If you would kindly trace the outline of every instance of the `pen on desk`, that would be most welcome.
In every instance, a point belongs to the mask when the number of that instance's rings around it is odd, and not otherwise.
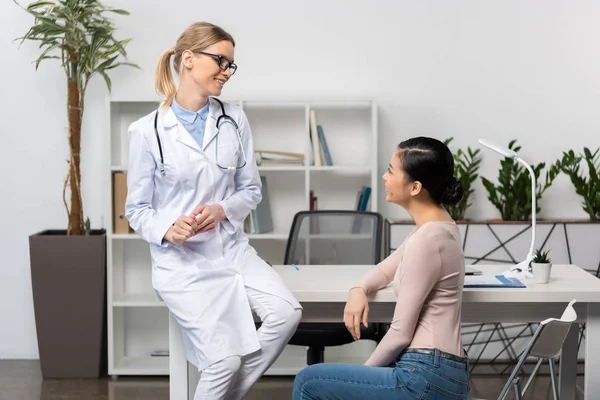
[[[294,264],[292,264],[292,266],[295,270],[299,271],[299,268]]]

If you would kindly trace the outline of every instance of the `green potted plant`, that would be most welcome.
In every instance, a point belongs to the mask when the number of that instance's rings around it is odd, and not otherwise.
[[[559,162],[561,169],[570,179],[575,189],[577,194],[583,198],[582,204],[583,210],[589,215],[590,221],[600,221],[600,148],[592,153],[589,148],[584,147],[583,154],[577,154],[572,150],[563,153],[563,157]],[[586,177],[584,173],[579,170],[583,160],[588,171]]]
[[[465,221],[466,210],[472,205],[472,201],[474,194],[473,184],[478,177],[478,172],[481,161],[480,153],[481,149],[472,150],[469,146],[466,150],[460,149],[453,153],[454,163],[454,176],[463,183],[464,194],[460,202],[455,205],[445,207],[455,221]],[[452,136],[444,141],[447,146],[453,140]]]
[[[20,7],[34,18],[34,23],[24,35],[15,40],[39,42],[40,54],[35,63],[36,71],[44,60],[56,60],[66,75],[68,140],[69,146],[68,171],[62,190],[68,220],[67,229],[50,229],[30,236],[30,259],[35,317],[42,374],[44,378],[71,377],[96,377],[100,375],[105,353],[104,342],[106,295],[106,235],[104,229],[92,230],[89,218],[84,219],[81,185],[80,155],[81,147],[81,129],[84,112],[84,102],[88,84],[93,76],[100,75],[111,91],[111,82],[108,72],[121,65],[138,66],[121,60],[127,57],[125,47],[129,40],[118,40],[114,38],[115,26],[105,14],[112,13],[127,15],[126,11],[108,7],[96,0],[52,0],[34,2],[25,7],[14,1]],[[67,204],[67,191],[71,193]]]
[[[534,277],[535,282],[538,283],[545,284],[549,282],[551,271],[552,264],[549,255],[549,250],[536,249],[532,260],[531,265]]]
[[[501,166],[498,173],[498,184],[496,185],[484,177],[482,177],[482,182],[488,193],[488,198],[501,214],[501,219],[505,221],[526,221],[531,218],[532,213],[531,206],[531,178],[526,168],[511,158],[506,157],[501,159]],[[545,184],[541,184],[539,178],[546,164],[542,162],[536,165],[531,164],[536,180],[536,208],[535,212],[539,213],[541,209],[539,205],[543,194],[552,184],[553,181],[560,172],[560,166],[558,163],[551,165],[546,173],[545,180]],[[520,150],[521,146],[516,145],[516,140],[511,140],[509,144],[508,148],[516,152]]]

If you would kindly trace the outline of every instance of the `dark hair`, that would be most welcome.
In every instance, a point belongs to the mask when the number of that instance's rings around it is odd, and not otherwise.
[[[434,201],[439,204],[454,205],[460,201],[463,195],[463,187],[462,182],[454,177],[454,159],[452,154],[448,147],[442,142],[436,139],[427,137],[416,137],[401,142],[398,146],[401,164],[406,175],[413,181],[419,181],[429,194]]]

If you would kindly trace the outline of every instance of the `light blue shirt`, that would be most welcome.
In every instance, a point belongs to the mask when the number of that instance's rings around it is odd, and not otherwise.
[[[189,133],[194,138],[201,148],[203,147],[203,139],[207,117],[209,112],[209,102],[199,110],[195,112],[184,108],[176,102],[174,97],[171,106],[171,107],[178,119]]]

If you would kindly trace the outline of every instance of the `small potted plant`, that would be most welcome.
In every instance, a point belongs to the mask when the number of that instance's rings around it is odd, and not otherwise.
[[[544,284],[549,282],[552,264],[550,257],[548,256],[549,250],[536,249],[531,264],[535,282]]]

